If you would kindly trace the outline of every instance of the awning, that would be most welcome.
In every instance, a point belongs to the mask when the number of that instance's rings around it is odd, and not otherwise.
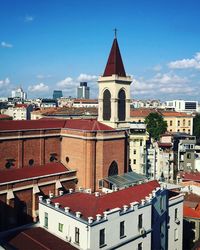
[[[104,178],[104,180],[115,186],[119,188],[131,186],[138,183],[138,182],[143,181],[147,179],[147,177],[143,175],[135,173],[136,172],[130,172],[120,175],[115,175]]]

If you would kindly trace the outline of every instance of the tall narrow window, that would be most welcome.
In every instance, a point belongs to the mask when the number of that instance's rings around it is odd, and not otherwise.
[[[185,126],[185,119],[183,119],[183,126]]]
[[[138,250],[142,250],[143,249],[142,242],[138,244]]]
[[[174,121],[170,120],[170,126],[172,126],[173,122]]]
[[[138,229],[141,229],[143,226],[143,216],[141,213],[138,217]]]
[[[177,241],[178,239],[178,229],[175,229],[174,232],[174,241]]]
[[[192,121],[188,120],[188,126],[191,126],[191,122]]]
[[[75,227],[75,243],[79,244],[79,237],[80,233],[79,228]]]
[[[103,120],[110,120],[111,116],[111,95],[109,90],[105,90],[103,94]]]
[[[164,197],[161,196],[160,199],[160,209],[162,213],[164,209]]]
[[[178,126],[180,126],[180,120],[178,120]]]
[[[176,208],[175,211],[175,221],[178,217],[178,208]]]
[[[124,237],[125,235],[125,231],[124,228],[125,230],[124,226],[125,224],[124,223],[126,222],[123,221],[121,222],[120,223],[120,238]]]
[[[100,247],[104,245],[105,245],[105,229],[101,229],[100,231],[99,240],[99,245]]]
[[[58,225],[58,230],[61,232],[63,232],[63,225],[64,224],[60,223]]]
[[[48,214],[49,213],[45,212],[44,217],[44,225],[47,229],[48,227]]]
[[[118,94],[118,117],[119,121],[125,121],[126,115],[126,95],[124,90],[122,89],[121,89]]]

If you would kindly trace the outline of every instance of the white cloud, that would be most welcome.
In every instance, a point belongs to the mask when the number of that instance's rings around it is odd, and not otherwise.
[[[0,88],[2,88],[8,86],[10,83],[10,79],[8,77],[3,80],[0,80]]]
[[[77,80],[81,82],[81,81],[92,82],[96,82],[98,78],[98,76],[94,75],[90,75],[83,73],[81,73],[77,79]]]
[[[163,74],[159,73],[155,75],[150,81],[155,83],[164,84],[169,84],[173,83],[171,84],[178,83],[184,83],[188,82],[188,79],[185,77],[181,77],[177,75],[170,73],[165,73]]]
[[[12,48],[14,46],[12,44],[2,41],[1,44],[2,47],[5,48]]]
[[[27,15],[26,14],[24,21],[26,22],[30,22],[34,21],[35,18],[33,16]]]
[[[161,71],[162,70],[162,66],[160,65],[155,65],[153,68],[154,71]]]
[[[165,94],[172,95],[177,94],[177,95],[181,94],[188,95],[194,95],[198,92],[198,88],[191,84],[190,79],[189,79],[185,77],[181,77],[177,75],[170,72],[171,73],[165,73],[163,74],[159,73],[149,79],[140,78],[134,79],[132,86],[131,84],[131,88],[132,98],[136,95],[144,95],[147,97],[151,96],[152,97],[161,97]],[[190,83],[189,87],[188,83]]]
[[[49,89],[48,85],[46,85],[43,83],[38,83],[40,84],[33,85],[28,87],[28,90],[31,92],[45,92],[49,91]]]
[[[57,85],[57,86],[61,88],[76,87],[74,81],[71,77],[66,77],[65,79],[58,82]]]
[[[187,69],[191,68],[196,69],[200,69],[200,52],[197,52],[195,56],[192,58],[173,61],[168,64],[168,67],[172,69]]]

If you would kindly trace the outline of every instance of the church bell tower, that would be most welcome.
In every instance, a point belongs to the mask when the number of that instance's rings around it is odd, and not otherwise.
[[[126,74],[120,52],[117,39],[115,34],[115,36],[105,69],[103,76],[100,76],[98,80],[99,88],[99,100],[98,121],[99,121],[114,128],[128,128],[130,119],[130,85],[132,81],[131,77],[126,75]]]

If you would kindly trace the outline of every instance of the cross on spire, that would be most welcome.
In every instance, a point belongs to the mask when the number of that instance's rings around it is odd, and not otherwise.
[[[117,29],[115,27],[114,32],[114,37],[117,38]]]

